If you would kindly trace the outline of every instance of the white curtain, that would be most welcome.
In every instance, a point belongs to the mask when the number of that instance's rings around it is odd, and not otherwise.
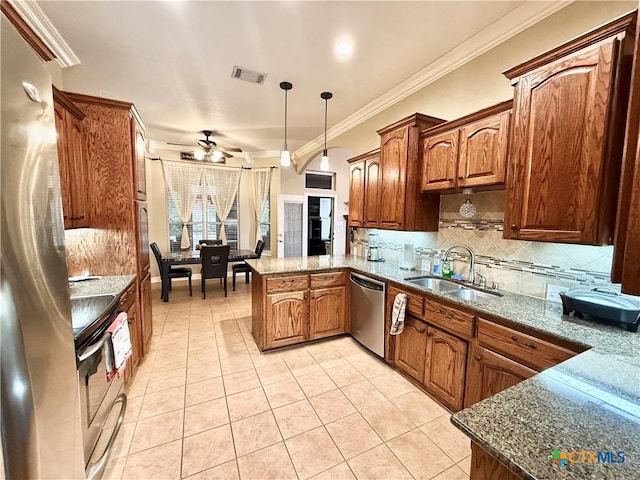
[[[211,166],[206,164],[203,169],[206,185],[213,188],[208,190],[212,201],[215,207],[217,216],[222,224],[220,234],[223,244],[227,245],[227,240],[225,228],[225,222],[232,208],[239,186],[242,169],[240,168]]]
[[[252,175],[254,208],[254,212],[256,225],[256,242],[262,240],[263,238],[260,226],[260,222],[262,217],[268,196],[271,179],[271,168],[255,168],[251,169]]]
[[[186,249],[190,247],[190,240],[187,227],[187,223],[190,221],[193,207],[197,198],[197,193],[200,187],[202,172],[202,165],[195,163],[181,162],[162,160],[163,173],[164,179],[174,204],[175,205],[183,225],[181,240],[181,248]]]

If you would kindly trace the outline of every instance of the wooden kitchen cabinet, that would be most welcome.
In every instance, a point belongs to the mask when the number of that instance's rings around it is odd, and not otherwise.
[[[365,184],[365,162],[362,160],[351,163],[350,164],[349,197],[349,205],[348,226],[353,227],[362,227],[364,224],[364,206]]]
[[[142,340],[143,353],[146,355],[153,333],[152,301],[151,284],[151,277],[149,273],[141,282],[140,289],[141,320],[142,334],[141,336]]]
[[[455,188],[455,181],[458,153],[459,129],[424,138],[423,148],[424,166],[422,178],[422,191],[435,190],[446,190]]]
[[[420,194],[420,179],[423,169],[422,152],[420,148],[420,131],[443,122],[443,120],[419,114],[414,114],[378,131],[380,138],[380,171],[378,183],[379,193],[377,227],[382,229],[403,230],[434,231],[438,230],[439,212],[439,196]]]
[[[89,218],[88,196],[87,187],[87,155],[85,139],[85,131],[83,123],[84,113],[63,93],[53,86],[55,123],[57,135],[57,146],[63,208],[64,229],[88,227],[90,225]]]
[[[640,173],[640,29],[636,29],[635,53],[632,67],[631,92],[627,117],[620,187],[614,243],[613,262],[611,277],[612,283],[621,283],[623,293],[634,295],[640,295],[640,239]]]
[[[398,335],[394,336],[395,342],[395,346],[394,350],[395,354],[394,362],[397,368],[403,371],[422,384],[424,380],[427,343],[427,325],[422,321],[408,314],[405,318],[404,330]]]
[[[294,291],[285,293],[269,294],[266,297],[265,315],[266,331],[266,348],[268,349],[291,345],[303,342],[309,340],[309,298],[308,291]]]
[[[346,309],[346,286],[341,287],[327,288],[310,291],[310,340],[341,334],[345,332],[345,322],[347,314]]]
[[[345,270],[321,272],[322,273],[266,276],[253,272],[252,279],[252,335],[260,351],[296,344],[315,339],[342,334],[348,331],[350,325],[347,308],[348,304],[348,294]]]
[[[427,338],[426,359],[424,373],[424,385],[429,392],[454,411],[462,410],[464,400],[467,354],[467,342],[434,327],[428,325]]]
[[[508,139],[512,102],[510,100],[484,109],[456,120],[441,124],[421,132],[421,141],[424,159],[421,186],[422,192],[455,190],[461,188],[493,187],[504,184],[506,172]]]
[[[380,160],[379,149],[365,161],[365,185],[364,208],[364,227],[377,227],[379,222],[378,218],[380,193]]]
[[[465,408],[494,395],[538,373],[536,371],[508,358],[481,346],[474,346],[469,354],[465,399]]]
[[[349,226],[354,227],[376,227],[378,223],[379,180],[380,154],[379,148],[348,160],[350,164],[349,217]]]
[[[612,242],[622,151],[622,141],[629,85],[628,62],[632,54],[632,33],[635,27],[635,13],[621,18],[512,69],[504,73],[516,86],[510,139],[504,238],[513,239],[601,245]]]
[[[131,123],[132,127],[133,149],[133,161],[134,183],[136,189],[135,196],[136,200],[142,201],[146,201],[146,177],[145,142],[143,129],[135,118],[133,118]]]
[[[149,250],[150,246],[148,228],[148,208],[146,202],[139,201],[135,201],[136,207],[136,226],[137,248],[138,274],[139,278],[144,278],[150,274],[150,261]]]
[[[125,384],[128,384],[134,377],[141,360],[143,356],[141,328],[137,301],[134,301],[126,311],[128,320],[129,331],[132,348],[132,356],[128,359],[125,371]]]

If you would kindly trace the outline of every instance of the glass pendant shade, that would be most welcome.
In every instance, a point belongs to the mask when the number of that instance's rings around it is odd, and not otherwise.
[[[199,160],[203,160],[205,155],[205,153],[201,148],[200,150],[199,148],[194,151],[194,155],[195,159]]]
[[[320,163],[320,170],[323,171],[329,171],[330,167],[329,162],[329,158],[327,154],[327,150],[324,150]]]
[[[281,151],[280,164],[283,167],[289,167],[291,164],[290,152],[286,149],[285,149]]]

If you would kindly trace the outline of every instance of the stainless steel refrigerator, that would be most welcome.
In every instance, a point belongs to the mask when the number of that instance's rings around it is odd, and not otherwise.
[[[53,110],[51,79],[42,61],[5,18],[1,15],[1,75],[0,234],[0,300],[2,453],[6,479],[54,479],[85,478],[77,376],[64,244],[64,236]]]

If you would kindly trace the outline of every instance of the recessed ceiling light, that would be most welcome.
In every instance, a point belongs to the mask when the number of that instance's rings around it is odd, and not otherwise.
[[[346,60],[350,58],[353,54],[354,48],[353,41],[349,38],[342,38],[337,40],[334,46],[334,53],[338,59],[342,60]]]

